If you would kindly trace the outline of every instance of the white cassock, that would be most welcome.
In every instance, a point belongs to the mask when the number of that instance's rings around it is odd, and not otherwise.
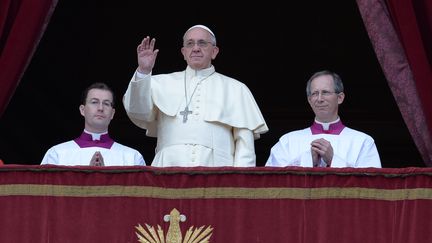
[[[374,167],[381,168],[381,161],[376,146],[372,137],[364,133],[344,126],[340,123],[338,126],[339,134],[313,132],[315,127],[322,126],[314,122],[313,126],[302,130],[293,131],[283,135],[275,145],[271,149],[270,155],[265,166],[272,166],[281,167],[290,166],[313,167],[311,148],[311,142],[316,139],[323,138],[330,142],[334,153],[333,158],[331,163],[331,167]],[[326,163],[321,161],[321,166]]]
[[[92,140],[92,135],[84,132],[77,139],[58,144],[48,149],[41,163],[42,164],[67,165],[70,166],[89,165],[92,158],[95,152],[99,151],[103,158],[104,166],[123,166],[146,165],[144,158],[137,150],[118,143],[113,141],[107,134],[100,137],[100,140],[96,141]]]
[[[146,130],[147,136],[157,137],[156,153],[151,165],[160,167],[175,166],[183,166],[187,167],[200,166],[256,166],[254,140],[259,138],[261,133],[266,133],[268,129],[260,110],[253,96],[247,86],[236,80],[216,72],[214,66],[206,69],[197,71],[192,69],[188,66],[185,71],[155,75],[146,75],[135,73],[124,96],[123,102],[128,115],[134,124]],[[186,118],[182,115],[186,107],[191,111]]]

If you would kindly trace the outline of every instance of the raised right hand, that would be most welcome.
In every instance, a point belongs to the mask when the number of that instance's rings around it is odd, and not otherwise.
[[[148,35],[147,37],[145,37],[137,48],[138,69],[137,69],[140,73],[144,74],[148,74],[151,73],[155,63],[157,55],[159,51],[158,49],[154,49],[156,39],[154,38],[151,39]]]

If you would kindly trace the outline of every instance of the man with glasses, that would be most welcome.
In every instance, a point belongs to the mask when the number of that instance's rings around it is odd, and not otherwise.
[[[339,105],[343,102],[345,97],[343,85],[341,78],[335,73],[324,70],[316,73],[308,80],[306,90],[308,101],[315,115],[315,120],[311,127],[304,129],[290,132],[282,136],[276,144],[271,149],[270,155],[265,166],[276,166],[280,167],[289,166],[316,167],[374,167],[381,168],[380,158],[374,141],[372,137],[362,132],[347,127],[342,123],[338,114]]]
[[[196,166],[239,166],[244,167],[257,165],[254,144],[254,140],[259,138],[261,134],[266,133],[268,129],[260,110],[247,86],[239,81],[216,72],[212,62],[219,52],[214,33],[207,27],[203,25],[196,25],[189,28],[184,34],[181,52],[187,64],[186,70],[165,74],[154,75],[152,72],[159,49],[155,49],[155,39],[148,36],[144,38],[137,48],[138,67],[131,80],[123,100],[126,112],[134,124],[146,130],[147,136],[157,137],[156,153],[151,165],[160,167],[177,166],[191,167]]]
[[[111,139],[108,133],[108,128],[110,123],[114,116],[115,111],[114,94],[112,90],[105,83],[94,83],[84,90],[81,99],[81,104],[79,108],[81,114],[84,118],[84,132],[77,138],[51,147],[46,153],[41,163],[42,164],[69,165],[113,166],[140,165],[146,165],[143,156],[136,150],[118,143]]]

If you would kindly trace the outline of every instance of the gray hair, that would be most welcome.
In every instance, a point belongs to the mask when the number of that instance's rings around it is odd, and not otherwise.
[[[332,77],[333,79],[334,88],[335,93],[339,93],[344,92],[344,88],[343,83],[339,75],[333,72],[327,70],[323,70],[315,73],[310,77],[307,83],[306,90],[307,97],[311,95],[311,82],[316,78],[321,76],[328,75]]]

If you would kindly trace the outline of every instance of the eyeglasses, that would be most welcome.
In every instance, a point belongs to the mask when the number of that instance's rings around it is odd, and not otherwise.
[[[92,106],[97,106],[99,107],[101,103],[104,107],[110,108],[114,107],[113,106],[112,102],[108,100],[105,100],[101,102],[97,99],[92,99],[86,103]]]
[[[204,40],[199,40],[196,42],[192,40],[189,40],[184,43],[184,47],[188,48],[192,48],[196,45],[198,45],[198,47],[204,48],[208,46],[209,44],[213,45],[212,42]]]
[[[317,98],[321,93],[321,96],[326,97],[328,97],[334,94],[339,94],[337,93],[332,91],[322,90],[324,91],[319,92],[321,91],[316,91],[310,94],[310,97],[315,98]]]

